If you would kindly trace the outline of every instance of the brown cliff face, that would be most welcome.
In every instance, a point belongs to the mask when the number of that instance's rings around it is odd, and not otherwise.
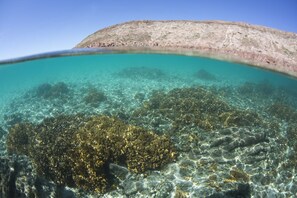
[[[112,26],[98,31],[86,38],[75,47],[78,48],[102,48],[121,49],[139,52],[144,52],[147,50],[155,51],[159,53],[170,53],[198,55],[248,64],[288,74],[297,77],[297,34],[293,33],[285,32],[269,28],[241,23],[217,21],[134,21]]]

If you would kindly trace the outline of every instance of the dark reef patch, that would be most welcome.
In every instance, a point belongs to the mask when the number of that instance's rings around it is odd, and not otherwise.
[[[67,98],[69,93],[70,93],[70,89],[68,85],[66,83],[62,82],[60,82],[53,84],[45,83],[40,85],[35,89],[35,93],[36,97],[42,98],[50,100],[53,99],[63,99]]]
[[[165,73],[161,70],[156,68],[142,67],[128,67],[130,68],[125,68],[120,71],[121,72],[116,73],[116,75],[124,78],[137,79],[142,79],[157,80],[161,80],[165,78],[163,77],[166,77]]]
[[[217,80],[216,76],[212,74],[206,70],[202,69],[201,69],[195,73],[194,76],[194,77],[198,78],[202,80],[213,81]]]
[[[87,93],[83,100],[84,100],[85,103],[93,107],[97,107],[103,102],[107,100],[107,98],[103,91],[99,91],[99,90],[93,87],[89,87],[91,88],[88,88],[86,92],[87,92]]]
[[[271,96],[276,93],[277,89],[277,88],[272,85],[269,81],[265,80],[257,83],[251,82],[246,82],[239,86],[237,90],[239,94],[246,96],[253,97],[264,97]]]

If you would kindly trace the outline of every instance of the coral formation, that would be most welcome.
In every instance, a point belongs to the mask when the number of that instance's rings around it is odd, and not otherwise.
[[[74,169],[79,174],[74,177],[75,182],[80,186],[93,189],[100,192],[105,190],[110,182],[108,180],[108,164],[112,162],[126,165],[131,172],[141,173],[147,170],[153,169],[157,169],[175,159],[176,156],[174,148],[168,137],[163,136],[159,136],[142,128],[136,127],[131,125],[127,125],[121,121],[115,118],[111,118],[104,116],[94,117],[84,126],[80,128],[76,134],[74,140],[77,144],[77,154],[78,154],[76,162]],[[98,185],[99,182],[102,185]]]
[[[98,107],[100,104],[101,103],[107,100],[107,98],[104,93],[105,92],[100,91],[95,88],[92,87],[88,89],[87,94],[84,98],[84,102],[89,105],[93,107]]]
[[[0,187],[1,185],[0,192],[0,196],[7,197],[15,197],[17,193],[11,184],[14,184],[15,172],[13,168],[12,170],[9,166],[9,159],[0,157]]]
[[[237,187],[237,189],[230,190],[223,192],[215,193],[209,196],[206,197],[209,198],[236,198],[234,197],[243,198],[250,198],[251,196],[251,190],[252,192],[250,185],[248,184],[239,183]]]
[[[212,81],[216,80],[216,76],[203,69],[201,69],[195,73],[194,76],[202,80],[205,80]]]
[[[206,130],[212,130],[224,127],[237,126],[255,126],[261,124],[261,119],[258,114],[247,110],[239,110],[229,105],[212,92],[201,87],[194,88],[177,88],[172,90],[167,93],[158,91],[153,93],[149,100],[145,102],[142,107],[134,112],[134,117],[138,119],[139,115],[145,117],[150,116],[155,119],[161,115],[167,119],[171,120],[174,129],[180,129],[184,126],[194,125]]]
[[[165,77],[165,73],[161,70],[156,68],[142,67],[128,67],[130,68],[125,68],[116,74],[119,76],[124,78],[137,79],[144,79],[155,80],[162,79]]]
[[[41,98],[48,99],[63,98],[67,97],[67,94],[69,94],[70,90],[67,84],[63,82],[58,82],[58,83],[51,85],[53,84],[46,83],[39,85],[36,89],[36,96]]]
[[[18,124],[11,128],[8,136],[7,147],[10,153],[24,154],[29,156],[33,161],[37,169],[38,173],[60,185],[76,186],[88,190],[93,190],[99,192],[104,192],[109,189],[112,183],[110,178],[109,163],[116,163],[127,166],[129,170],[137,173],[141,173],[147,170],[159,168],[175,159],[176,155],[175,149],[169,138],[165,136],[159,136],[142,128],[126,124],[116,118],[112,118],[105,116],[98,116],[87,118],[81,115],[75,115],[73,116],[59,116],[55,118],[47,118],[41,123],[36,125],[28,124]],[[20,137],[25,137],[25,141],[21,141]]]
[[[73,186],[74,184],[72,177],[73,173],[72,170],[72,166],[70,162],[71,157],[71,153],[74,145],[72,144],[71,140],[78,127],[84,124],[88,119],[79,114],[74,116],[68,115],[63,115],[52,118],[46,118],[43,122],[39,124],[34,127],[34,133],[33,137],[31,141],[31,147],[29,155],[33,160],[37,168],[37,173],[44,175],[49,179],[54,181],[58,184],[65,184],[69,186]]]

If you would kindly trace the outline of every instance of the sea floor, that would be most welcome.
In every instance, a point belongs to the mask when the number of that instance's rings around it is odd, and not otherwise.
[[[27,85],[1,97],[2,103],[0,110],[0,154],[2,195],[17,195],[21,197],[157,197],[292,197],[297,196],[297,179],[296,175],[297,159],[297,88],[291,85],[275,83],[274,78],[265,78],[255,81],[242,78],[230,78],[203,68],[184,73],[147,67],[132,67],[120,67],[117,71],[93,72],[80,78],[76,75],[42,81],[36,81],[33,86]],[[177,158],[159,168],[136,174],[124,165],[110,162],[107,170],[113,179],[111,186],[103,194],[77,187],[71,187],[60,185],[52,181],[45,175],[38,174],[35,163],[28,155],[7,153],[6,141],[14,126],[21,123],[41,124],[46,118],[64,115],[79,115],[90,117],[100,115],[116,118],[127,124],[137,126],[152,131],[156,134],[169,137],[176,150]]]

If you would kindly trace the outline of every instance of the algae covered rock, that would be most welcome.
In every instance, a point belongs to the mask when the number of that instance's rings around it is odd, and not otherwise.
[[[9,153],[24,154],[29,156],[32,160],[36,168],[38,173],[60,185],[66,185],[72,187],[77,187],[98,192],[106,192],[113,184],[112,176],[109,170],[109,163],[115,163],[127,166],[129,170],[134,172],[139,173],[152,169],[157,169],[170,162],[176,159],[176,154],[175,149],[169,137],[158,135],[142,128],[126,124],[118,119],[105,116],[96,116],[88,118],[81,115],[67,115],[45,119],[41,124],[20,124],[16,125],[9,130],[7,145]],[[24,143],[19,139],[19,136],[25,137]]]

